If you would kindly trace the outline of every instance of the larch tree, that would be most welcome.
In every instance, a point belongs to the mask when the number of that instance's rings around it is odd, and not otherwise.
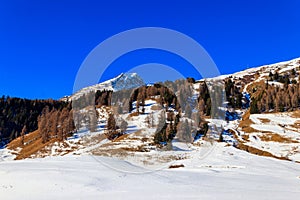
[[[21,145],[24,145],[25,139],[25,135],[27,132],[27,130],[26,125],[24,125],[21,132]]]

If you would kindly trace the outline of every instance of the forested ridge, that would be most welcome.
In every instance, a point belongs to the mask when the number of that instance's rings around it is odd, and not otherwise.
[[[31,132],[38,129],[38,119],[42,112],[46,107],[51,110],[54,109],[61,110],[64,108],[69,106],[69,103],[53,100],[33,100],[18,98],[14,98],[7,96],[3,96],[0,99],[0,140],[1,146],[12,140],[20,136],[23,129],[24,134]]]
[[[255,114],[253,113],[274,112],[281,112],[292,111],[300,108],[300,78],[299,74],[294,69],[287,73],[282,75],[275,73],[270,72],[268,78],[264,83],[254,84],[250,89],[253,96],[250,109],[250,113]]]

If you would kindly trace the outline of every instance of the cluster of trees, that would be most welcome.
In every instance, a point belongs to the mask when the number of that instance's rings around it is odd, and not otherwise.
[[[0,144],[5,144],[18,137],[22,134],[24,135],[37,129],[38,127],[38,118],[44,108],[47,107],[52,110],[53,108],[58,109],[63,109],[64,107],[68,107],[68,103],[60,101],[50,100],[31,100],[19,98],[14,98],[3,96],[0,99],[0,109],[1,107],[0,116]]]
[[[145,100],[158,97],[158,103],[163,106],[169,107],[172,106],[176,109],[178,110],[180,107],[179,103],[177,101],[176,95],[170,90],[165,86],[163,86],[160,84],[155,84],[152,86],[142,86],[134,90],[131,95],[129,102],[129,111],[132,111],[133,107],[133,102],[136,101],[136,107],[138,114],[140,111],[140,109],[143,114],[144,112]]]
[[[256,98],[252,98],[252,100],[250,108],[250,113],[254,114],[255,113],[269,112],[273,111],[278,112],[291,111],[296,109],[300,107],[300,83],[298,82],[299,83],[285,85],[282,87],[274,85],[269,85],[269,83],[266,83],[264,89],[260,91],[255,91],[259,93]]]
[[[128,126],[128,124],[123,118],[119,117],[116,119],[113,113],[110,113],[107,122],[105,134],[106,136],[109,140],[114,140],[114,139],[119,137],[125,133]]]
[[[159,117],[158,125],[154,136],[154,142],[157,144],[164,144],[169,143],[173,140],[176,135],[178,139],[178,140],[182,142],[186,142],[188,143],[192,142],[200,135],[205,136],[208,130],[208,125],[206,121],[202,118],[199,112],[193,112],[191,118],[182,118],[182,120],[180,120],[180,114],[175,115],[173,112],[166,112],[162,111]]]
[[[77,109],[81,109],[94,105],[99,106],[106,105],[104,106],[109,106],[111,105],[112,93],[114,93],[110,90],[105,90],[97,90],[96,92],[92,91],[81,95],[79,98],[73,100],[73,107]]]
[[[97,90],[95,94],[95,105],[98,106],[103,106],[103,105],[107,106],[111,106],[112,98],[112,93],[114,93],[110,90],[102,90],[104,91]]]
[[[48,106],[43,109],[42,113],[38,118],[38,128],[41,139],[42,137],[42,142],[45,143],[51,139],[56,138],[62,141],[73,134],[75,130],[75,126],[73,118],[73,113],[71,109],[67,107],[64,108],[60,110],[61,109],[52,108],[51,112]]]
[[[203,115],[209,116],[211,112],[211,100],[208,88],[206,82],[201,82],[199,85],[199,91],[198,104],[198,108],[199,112]]]
[[[200,113],[201,112],[194,112],[191,117],[190,119],[185,119],[179,122],[177,126],[177,137],[180,141],[189,143],[190,142],[191,142],[198,138],[200,135],[205,136],[208,131],[208,124],[202,117]]]
[[[267,80],[272,81],[276,81],[284,84],[284,85],[286,88],[288,84],[292,83],[296,84],[298,82],[294,79],[292,81],[290,80],[291,78],[295,78],[296,75],[300,75],[295,71],[297,70],[293,69],[288,72],[288,73],[281,75],[276,71],[274,74],[270,71],[269,75],[269,79]]]
[[[243,107],[243,95],[240,89],[236,84],[231,78],[228,78],[224,80],[224,83],[214,82],[201,82],[199,86],[198,109],[202,116],[203,115],[210,116],[212,112],[213,113],[220,116],[224,116],[225,113],[219,110],[211,110],[213,109],[217,109],[221,106],[225,106],[224,104],[225,101],[228,102],[226,106],[229,107],[238,109]],[[208,88],[208,83],[210,86],[210,91]],[[223,92],[225,89],[225,93]]]
[[[233,108],[240,108],[242,107],[242,103],[243,95],[241,91],[240,92],[240,88],[236,86],[235,82],[230,79],[232,78],[227,78],[229,79],[225,79],[225,89],[226,97],[228,102],[228,106],[232,107]]]
[[[223,82],[213,81],[211,82],[204,82],[200,83],[199,87],[198,108],[199,111],[201,115],[212,116],[210,117],[216,118],[220,118],[218,117],[224,118],[225,114],[223,110],[219,109],[219,107],[224,106],[225,106],[224,103],[226,99],[225,96],[227,95],[222,91],[224,91],[224,87]],[[210,87],[210,89],[207,88]]]
[[[160,114],[158,120],[158,122],[154,137],[154,143],[157,144],[165,144],[173,140],[173,139],[176,135],[177,131],[177,126],[179,122],[180,116],[179,114],[175,115],[174,112],[165,112],[165,110],[163,110]]]

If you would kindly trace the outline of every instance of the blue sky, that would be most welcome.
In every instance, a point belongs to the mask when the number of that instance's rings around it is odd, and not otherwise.
[[[0,95],[5,95],[30,98],[52,98],[56,99],[72,92],[74,80],[78,69],[89,52],[101,42],[111,36],[128,29],[151,26],[158,27],[163,27],[179,31],[193,38],[203,46],[214,60],[222,74],[231,73],[255,66],[287,60],[300,56],[300,19],[299,14],[300,1],[296,0],[285,1],[273,0],[260,1],[256,0],[246,1],[221,0],[199,1],[156,0],[146,1],[114,1],[44,0],[12,0],[8,1],[0,0]],[[119,74],[121,66],[131,67],[148,63],[159,63],[177,68],[188,68],[189,63],[169,53],[155,50],[145,50],[130,53],[121,57],[115,61],[102,79],[106,79]]]

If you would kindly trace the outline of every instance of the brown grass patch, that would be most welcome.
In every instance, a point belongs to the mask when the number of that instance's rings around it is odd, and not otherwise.
[[[253,122],[250,118],[250,111],[248,110],[243,116],[241,122],[240,120],[239,126],[242,130],[243,132],[248,133],[259,132],[259,131],[251,127],[251,126],[253,123]]]
[[[268,123],[272,121],[270,119],[262,118],[257,118],[263,123]]]
[[[38,131],[35,131],[30,133],[26,135],[25,135],[24,139],[24,143],[27,144],[29,144],[33,142],[39,138],[40,138],[39,133]],[[24,146],[21,143],[21,137],[19,137],[10,142],[7,146],[9,149],[15,150],[20,147],[21,148]]]
[[[247,111],[246,112],[242,117],[242,120],[245,120],[250,118],[250,110],[249,110]]]
[[[272,142],[288,143],[299,143],[299,142],[290,138],[287,138],[275,133],[267,132],[268,133],[264,133],[264,134],[259,136],[259,138],[263,141],[267,142],[274,141]]]
[[[155,111],[160,110],[163,108],[159,105],[152,105],[151,108],[151,110]]]
[[[40,151],[43,151],[45,147],[57,141],[59,140],[55,138],[54,138],[45,143],[42,143],[42,139],[39,137],[39,133],[38,130],[35,131],[26,135],[24,139],[24,141],[25,145],[22,145],[21,142],[21,137],[17,138],[8,144],[8,149],[15,150],[17,150],[17,148],[22,148],[20,152],[18,154],[16,158],[16,160],[25,159],[25,158],[29,158],[33,155]]]
[[[237,148],[256,155],[270,157],[282,160],[289,160],[288,158],[284,157],[279,157],[274,155],[269,152],[258,149],[257,148],[246,145],[240,142],[239,143],[237,147]]]
[[[292,127],[298,129],[300,129],[300,121],[296,121],[293,125],[289,125]]]
[[[241,150],[243,150],[252,154],[263,156],[275,158],[283,160],[289,160],[288,158],[284,157],[279,157],[274,155],[269,152],[258,149],[254,147],[249,146],[245,144],[244,143],[244,142],[238,139],[238,138],[234,131],[233,133],[232,133],[234,137],[238,142],[237,148]]]
[[[249,139],[249,135],[248,134],[246,135],[242,135],[243,140],[247,141],[251,141]]]
[[[242,127],[242,130],[246,133],[261,132],[255,129],[250,126],[245,126],[247,127]]]
[[[138,136],[142,136],[142,130],[137,130],[139,131],[134,132],[134,135]]]
[[[113,140],[113,142],[119,142],[125,139],[129,136],[128,134],[124,134],[119,137]]]
[[[291,117],[298,118],[300,118],[300,110],[295,110],[297,111],[292,112]]]
[[[139,113],[137,112],[133,112],[135,113],[131,113],[130,112],[129,117],[131,117],[139,116]]]

